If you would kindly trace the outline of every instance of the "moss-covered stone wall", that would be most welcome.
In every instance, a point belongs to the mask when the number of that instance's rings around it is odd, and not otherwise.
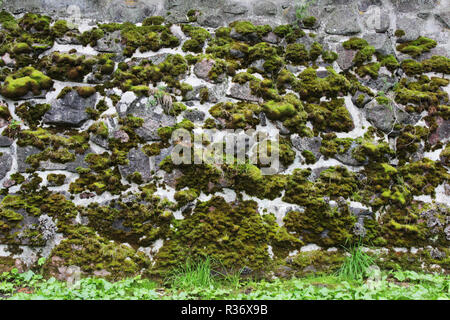
[[[83,273],[115,279],[138,274],[161,278],[170,268],[190,258],[212,257],[226,269],[245,268],[247,274],[266,276],[280,273],[302,274],[335,270],[345,255],[343,247],[362,242],[387,269],[406,268],[450,271],[449,88],[448,14],[443,8],[427,7],[427,0],[417,7],[403,1],[317,1],[296,17],[294,8],[266,1],[250,8],[249,2],[229,3],[217,10],[204,4],[186,11],[182,1],[128,1],[122,17],[115,11],[98,10],[101,21],[91,21],[86,9],[103,2],[82,2],[78,21],[60,13],[69,6],[64,1],[43,6],[38,14],[33,8],[39,1],[22,2],[23,12],[14,1],[2,4],[7,10],[0,11],[0,270],[35,268],[44,257],[46,275],[66,278],[69,267],[79,267]],[[252,129],[267,133],[278,130],[281,169],[274,175],[262,175],[263,163],[174,164],[169,156],[177,142],[170,138],[176,128],[185,128],[194,136],[202,129]],[[376,12],[396,8],[397,18],[381,14],[378,22]],[[219,10],[226,12],[216,22]],[[408,24],[414,13],[415,24]]]

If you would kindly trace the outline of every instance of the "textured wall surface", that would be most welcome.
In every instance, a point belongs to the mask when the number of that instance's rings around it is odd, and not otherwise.
[[[343,245],[361,240],[377,254],[382,267],[450,271],[450,198],[449,171],[450,159],[449,56],[450,1],[412,0],[317,0],[304,7],[301,18],[295,13],[307,1],[103,0],[60,1],[40,0],[3,0],[0,21],[0,271],[16,266],[21,269],[34,268],[40,257],[46,257],[45,273],[63,279],[76,272],[114,278],[138,274],[159,276],[186,258],[210,256],[223,262],[225,268],[245,267],[245,273],[281,276],[333,270],[343,261]],[[177,143],[170,135],[178,127],[197,133],[202,129],[254,129],[272,137],[279,132],[281,169],[274,175],[263,175],[264,164],[173,164],[168,156]]]

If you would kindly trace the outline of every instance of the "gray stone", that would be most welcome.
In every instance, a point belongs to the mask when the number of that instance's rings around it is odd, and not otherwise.
[[[354,64],[354,62],[353,61],[358,51],[354,50],[347,50],[340,45],[338,45],[337,50],[336,49],[338,56],[339,54],[337,61],[336,61],[341,69],[345,71],[346,70],[350,69]]]
[[[132,115],[144,119],[143,126],[136,129],[136,133],[140,136],[146,141],[161,140],[157,132],[160,127],[171,126],[175,125],[175,118],[164,113],[162,108],[158,105],[154,107],[148,106],[148,98],[144,97],[141,97],[132,102],[132,103],[125,113],[128,115]]]
[[[51,102],[51,108],[44,116],[42,121],[46,124],[61,125],[77,127],[81,126],[84,122],[88,120],[89,116],[86,110],[89,107],[95,108],[98,93],[96,93],[87,98],[84,98],[79,95],[76,90],[69,91],[62,99],[56,99]]]
[[[11,146],[14,140],[2,135],[0,135],[0,147],[7,147]]]
[[[41,152],[42,151],[37,148],[32,146],[27,146],[23,147],[17,146],[17,152],[16,150],[17,156],[18,168],[18,172],[23,173],[27,171],[25,170],[31,167],[26,161],[27,157],[31,155],[36,154]]]
[[[319,137],[307,138],[309,137],[294,137],[296,138],[291,138],[292,146],[301,152],[306,150],[312,152],[317,160],[319,160],[322,156],[320,152],[321,144],[322,139]]]
[[[274,33],[273,32],[269,32],[268,34],[262,37],[262,41],[267,42],[273,44],[278,44],[280,42],[280,38]]]
[[[107,33],[104,37],[98,40],[95,49],[100,52],[117,53],[122,53],[123,49],[123,45],[121,43],[121,32],[122,31],[118,30],[111,33]]]
[[[345,35],[345,36],[357,34],[362,31],[359,25],[358,14],[356,11],[349,7],[337,8],[331,15],[325,27],[325,32],[329,34],[336,35]]]
[[[449,28],[450,28],[450,11],[444,11],[446,12],[441,12],[436,14],[435,17],[444,27]]]
[[[375,34],[369,34],[364,36],[364,39],[371,45],[375,48],[376,52],[377,52],[383,55],[387,55],[394,54],[395,50],[393,45],[389,37],[385,34],[377,33],[373,33]]]
[[[366,12],[369,8],[371,6],[376,6],[381,7],[383,4],[381,0],[362,0],[358,2],[358,9],[363,12]]]
[[[259,39],[259,37],[257,33],[255,32],[244,34],[239,33],[233,28],[230,33],[230,37],[236,40],[252,43],[254,43],[258,41]]]
[[[405,31],[405,35],[396,39],[398,42],[402,42],[411,41],[417,39],[421,34],[420,25],[418,25],[418,23],[417,19],[411,18],[407,16],[398,16],[397,19],[396,29],[399,30],[403,30]]]
[[[127,157],[129,161],[129,165],[120,165],[119,168],[122,177],[126,178],[130,175],[136,172],[139,172],[144,182],[148,182],[151,178],[150,158],[139,148],[134,148],[129,152]]]
[[[233,83],[230,89],[230,94],[228,95],[236,99],[247,101],[257,102],[261,102],[262,98],[256,96],[251,93],[251,90],[249,82],[248,82],[244,84]]]
[[[204,120],[205,118],[205,114],[203,111],[197,110],[187,110],[184,115],[185,118],[193,122],[200,122]]]
[[[77,173],[77,170],[75,170],[79,167],[83,168],[87,168],[90,166],[89,165],[85,160],[85,156],[90,153],[93,153],[93,149],[88,148],[84,154],[79,154],[75,153],[75,160],[72,162],[66,164],[66,170],[73,173]]]
[[[201,15],[197,20],[198,23],[203,26],[213,28],[217,28],[222,25],[224,24],[224,20],[222,16],[213,14],[211,15]]]
[[[403,13],[406,12],[413,12],[418,11],[422,9],[430,10],[434,8],[436,4],[434,0],[393,0],[392,2],[396,10]]]
[[[372,100],[372,99],[367,93],[359,91],[358,90],[352,98],[352,100],[353,104],[359,108],[363,108],[366,104]],[[361,100],[359,98],[361,95],[365,98]]]
[[[197,62],[194,66],[194,72],[197,77],[202,79],[206,81],[211,81],[209,77],[209,73],[214,66],[216,62],[212,59],[202,59],[201,61]]]
[[[0,169],[0,180],[3,179],[10,170],[12,166],[12,161],[13,159],[10,153],[8,152],[0,152],[0,164],[1,162]]]
[[[254,8],[254,14],[261,16],[273,16],[277,14],[277,5],[270,1],[263,1],[258,3],[257,3]]]
[[[363,109],[366,116],[366,119],[376,127],[386,133],[389,133],[393,128],[395,121],[395,114],[393,106],[387,106],[380,104],[375,99],[365,105],[364,109]]]
[[[224,6],[222,10],[225,13],[235,15],[242,15],[248,12],[248,8],[242,4],[238,3],[239,2],[235,2]]]
[[[437,117],[436,120],[437,128],[429,137],[429,141],[432,145],[436,144],[440,142],[444,143],[450,140],[450,120],[445,120],[441,117]]]
[[[357,143],[353,142],[349,149],[346,152],[342,153],[336,153],[333,157],[340,162],[346,165],[353,166],[361,166],[367,164],[367,161],[361,162],[357,160],[353,157],[353,151],[360,145]]]

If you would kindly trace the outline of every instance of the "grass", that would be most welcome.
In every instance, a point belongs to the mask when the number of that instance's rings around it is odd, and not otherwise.
[[[243,279],[241,276],[242,270],[225,273],[219,271],[225,269],[221,263],[208,258],[201,260],[189,260],[173,269],[162,284],[138,277],[112,282],[99,278],[83,278],[73,284],[56,280],[55,278],[46,279],[40,274],[36,274],[31,271],[20,273],[15,269],[0,275],[0,299],[27,300],[37,299],[44,300],[88,300],[92,299],[149,300],[214,300],[218,299],[257,300],[413,300],[425,300],[450,299],[450,275],[416,273],[412,271],[382,271],[375,265],[375,261],[362,251],[361,242],[346,249],[349,255],[336,274],[310,276],[301,278],[262,280]]]
[[[134,300],[188,300],[196,299],[204,300],[227,299],[250,300],[394,300],[424,300],[450,299],[450,277],[443,275],[423,274],[410,271],[383,272],[381,277],[376,281],[369,280],[361,281],[348,281],[334,275],[330,275],[301,278],[267,280],[255,281],[251,280],[241,281],[237,287],[233,287],[231,283],[223,281],[217,281],[207,287],[190,286],[194,283],[206,285],[210,282],[188,282],[190,289],[161,286],[147,279],[131,278],[112,283],[100,278],[85,278],[72,285],[65,282],[58,281],[53,278],[46,280],[30,271],[21,274],[14,270],[0,275],[0,299],[24,300],[43,299],[72,300],[109,299]]]
[[[357,244],[353,245],[348,248],[345,248],[349,255],[344,261],[337,273],[338,277],[349,280],[361,280],[365,275],[369,267],[375,265],[375,260],[370,256],[363,251],[362,248],[361,241]]]
[[[219,271],[225,269],[220,262],[211,260],[208,256],[205,260],[188,260],[183,264],[181,264],[171,272],[165,281],[165,284],[172,288],[175,288],[179,290],[191,290],[195,288],[216,288],[224,285],[228,287],[239,288],[241,277],[241,270],[234,272],[228,272],[224,273]]]

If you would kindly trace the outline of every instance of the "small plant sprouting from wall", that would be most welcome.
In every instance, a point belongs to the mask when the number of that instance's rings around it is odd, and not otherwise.
[[[315,4],[317,0],[297,0],[295,5],[296,15],[297,22],[300,22],[307,17],[306,16],[307,11],[311,5]]]

